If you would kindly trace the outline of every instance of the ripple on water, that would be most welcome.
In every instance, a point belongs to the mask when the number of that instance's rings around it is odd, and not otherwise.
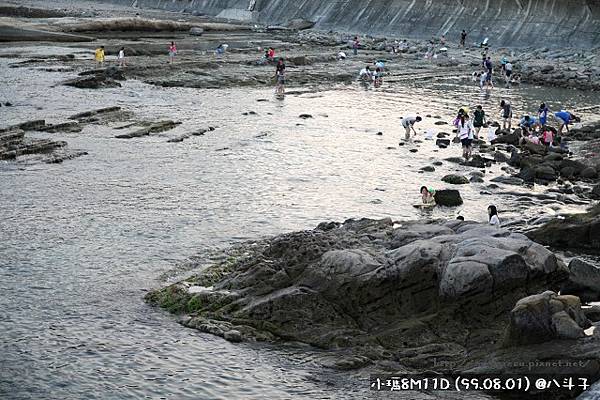
[[[434,160],[459,155],[459,146],[438,150],[430,140],[413,145],[419,152],[409,153],[411,146],[397,147],[402,133],[398,118],[409,113],[440,115],[447,122],[459,106],[483,102],[492,116],[501,97],[509,97],[517,111],[534,110],[542,95],[547,102],[571,107],[597,104],[597,96],[579,97],[570,91],[499,89],[487,97],[469,83],[445,81],[425,87],[415,85],[368,92],[352,88],[288,97],[282,102],[255,102],[272,96],[270,89],[201,90],[153,87],[129,80],[120,88],[92,92],[60,86],[47,90],[65,76],[37,71],[35,81],[25,76],[26,70],[6,68],[8,60],[0,59],[8,92],[15,94],[15,107],[2,109],[4,125],[42,117],[56,123],[77,112],[115,105],[126,107],[142,118],[182,120],[183,124],[166,134],[125,141],[113,139],[114,132],[105,127],[88,126],[81,134],[53,134],[74,148],[85,149],[90,155],[57,165],[0,165],[0,242],[2,246],[0,261],[0,320],[2,328],[0,394],[10,392],[10,398],[119,399],[160,398],[220,399],[307,398],[364,399],[366,383],[349,374],[339,375],[319,367],[314,348],[271,348],[255,345],[234,345],[217,338],[179,327],[172,317],[141,302],[146,289],[158,285],[157,277],[188,256],[241,241],[314,226],[324,220],[341,220],[351,217],[454,218],[459,212],[469,218],[483,220],[490,201],[517,217],[528,209],[512,196],[480,196],[486,183],[461,186],[465,206],[422,213],[413,209],[421,184],[438,187],[441,176],[462,170],[460,166],[445,162],[432,173],[419,175],[418,170]],[[218,126],[216,131],[175,144],[166,142],[167,137],[209,125]],[[437,127],[429,117],[418,129],[449,130],[448,126]],[[312,113],[313,119],[299,120],[301,113]],[[252,110],[259,115],[245,117],[241,114]],[[500,173],[496,165],[487,172]]]

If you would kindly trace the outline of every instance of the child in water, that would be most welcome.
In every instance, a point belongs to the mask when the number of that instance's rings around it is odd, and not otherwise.
[[[422,197],[423,204],[434,204],[435,202],[435,197],[434,199],[435,194],[435,190],[431,189],[429,189],[425,186],[421,186],[420,192]]]
[[[488,208],[488,210],[489,224],[494,226],[498,228],[500,228],[500,223],[496,206],[492,205],[491,204]]]

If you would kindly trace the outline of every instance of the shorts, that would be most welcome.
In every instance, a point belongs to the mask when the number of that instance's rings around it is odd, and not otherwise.
[[[540,124],[544,126],[544,124],[545,126],[547,122],[547,118],[540,118],[539,121]]]
[[[277,84],[279,84],[284,85],[285,83],[285,77],[283,76],[278,76],[277,79]]]
[[[470,139],[466,138],[465,139],[461,139],[462,147],[471,147],[473,140],[474,139]]]
[[[506,77],[510,77],[512,75],[512,71],[508,70],[505,71]]]
[[[492,76],[489,72],[486,76],[485,81],[490,81],[492,80]]]
[[[169,51],[169,57],[175,57],[177,53],[172,51]]]

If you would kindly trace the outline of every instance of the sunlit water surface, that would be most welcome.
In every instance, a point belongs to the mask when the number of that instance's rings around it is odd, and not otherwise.
[[[135,81],[125,81],[122,88],[91,91],[57,85],[69,75],[6,67],[12,60],[0,59],[3,87],[0,95],[16,105],[0,109],[2,126],[39,118],[58,123],[77,112],[117,105],[135,112],[139,119],[173,119],[183,123],[173,131],[132,140],[116,140],[110,127],[90,125],[80,134],[34,134],[68,141],[70,148],[88,150],[89,155],[55,165],[3,162],[0,167],[0,322],[2,338],[0,352],[0,397],[15,399],[37,398],[86,399],[173,398],[220,399],[307,398],[361,399],[368,395],[366,383],[317,366],[318,351],[303,347],[274,348],[249,344],[235,345],[215,337],[180,327],[172,316],[143,304],[145,290],[165,284],[158,278],[188,257],[243,241],[316,226],[319,222],[357,217],[405,219],[424,218],[455,218],[459,213],[469,219],[484,220],[487,204],[497,204],[505,220],[566,210],[560,204],[521,204],[515,196],[481,195],[491,177],[501,174],[499,165],[486,170],[486,183],[460,186],[465,206],[422,214],[411,206],[418,201],[419,186],[444,187],[439,178],[448,173],[467,173],[472,170],[446,162],[433,173],[418,174],[418,170],[432,161],[462,154],[458,145],[439,151],[432,140],[398,147],[403,132],[398,118],[409,113],[440,115],[448,123],[459,106],[481,104],[496,117],[500,98],[510,98],[517,112],[533,111],[542,99],[556,107],[583,107],[598,104],[598,96],[573,91],[540,89],[497,89],[487,96],[469,82],[445,80],[365,91],[357,86],[274,99],[271,89],[204,90],[154,87]],[[166,143],[167,138],[212,125],[218,129],[180,143]],[[418,129],[452,132],[449,125],[434,125],[438,119],[427,118]],[[299,119],[306,112],[314,118]],[[241,115],[252,110],[256,115]]]

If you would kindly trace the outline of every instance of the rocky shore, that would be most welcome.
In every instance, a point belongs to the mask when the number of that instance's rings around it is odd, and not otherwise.
[[[597,360],[600,355],[600,337],[588,329],[598,320],[597,310],[583,309],[578,297],[555,294],[569,278],[569,268],[551,252],[523,235],[467,221],[435,222],[376,220],[361,219],[337,223],[322,223],[314,230],[286,234],[264,241],[249,244],[225,262],[209,267],[182,281],[149,293],[145,300],[180,315],[182,325],[220,336],[231,341],[302,342],[330,351],[326,358],[334,368],[393,372],[482,373],[524,373],[528,362],[553,359],[576,361]],[[573,368],[570,372],[600,378],[600,365],[594,362],[581,369]],[[538,398],[557,399],[565,394],[546,392]],[[560,373],[556,368],[543,368],[537,372]]]
[[[541,366],[536,373],[584,375],[595,381],[600,378],[599,306],[589,304],[600,301],[600,277],[597,266],[582,256],[563,260],[552,251],[597,252],[600,212],[597,205],[586,213],[549,219],[534,212],[507,223],[523,233],[467,221],[401,221],[365,219],[323,223],[313,230],[286,234],[226,250],[226,261],[194,272],[193,276],[148,293],[145,301],[177,315],[183,325],[216,335],[232,342],[257,341],[280,345],[297,342],[323,349],[322,366],[366,375],[372,373],[517,374],[528,373],[528,365],[543,360],[563,360],[572,367]],[[434,58],[424,58],[431,46],[426,39],[409,39],[398,54],[391,51],[401,37],[362,37],[359,55],[338,61],[338,51],[350,52],[350,33],[308,30],[314,23],[301,20],[273,27],[218,20],[186,14],[155,19],[153,13],[137,10],[119,16],[28,8],[1,7],[0,39],[12,42],[47,41],[61,44],[61,54],[33,55],[10,48],[1,55],[10,60],[10,68],[28,73],[35,68],[62,74],[56,86],[82,93],[102,94],[104,89],[123,88],[130,79],[161,88],[270,88],[273,84],[274,63],[261,58],[265,48],[272,46],[285,58],[294,89],[290,96],[354,86],[359,69],[377,59],[385,59],[389,86],[450,81],[472,86],[471,73],[480,69],[481,49],[475,46],[461,48],[451,43]],[[458,207],[464,204],[459,188],[482,183],[500,170],[481,190],[480,196],[514,194],[525,205],[549,200],[560,205],[588,206],[600,198],[600,125],[593,122],[572,131],[567,141],[572,150],[558,150],[523,142],[522,131],[497,129],[495,141],[477,141],[477,154],[467,162],[440,153],[451,145],[451,128],[429,141],[401,142],[401,149],[415,154],[431,143],[431,158],[411,167],[415,173],[427,174],[450,165],[453,173],[444,173],[434,199],[440,207]],[[169,146],[215,131],[216,125],[186,125],[177,120],[141,117],[125,107],[115,106],[80,112],[60,121],[35,120],[0,129],[0,159],[20,161],[33,154],[39,162],[58,163],[87,153],[69,148],[66,141],[52,139],[52,134],[81,135],[98,126],[110,127],[109,140],[135,144],[151,135],[162,135]],[[493,48],[496,65],[503,54],[509,56],[523,84],[590,90],[599,89],[600,63],[598,48],[574,49]],[[424,117],[441,128],[455,115],[446,111]],[[556,400],[566,398],[559,389],[533,393],[534,398]],[[92,61],[93,50],[101,45],[106,47],[107,61],[102,67]],[[167,63],[166,44],[175,39],[179,52],[173,65]],[[115,54],[124,46],[128,65],[117,68]],[[213,50],[224,41],[231,45],[225,55],[216,55]],[[296,114],[299,123],[314,120],[312,113]],[[250,109],[239,116],[243,120],[258,115]],[[580,146],[590,154],[575,153],[574,146]],[[522,192],[503,190],[508,186],[526,189]],[[543,185],[544,194],[529,189]],[[11,99],[1,99],[9,108]]]

